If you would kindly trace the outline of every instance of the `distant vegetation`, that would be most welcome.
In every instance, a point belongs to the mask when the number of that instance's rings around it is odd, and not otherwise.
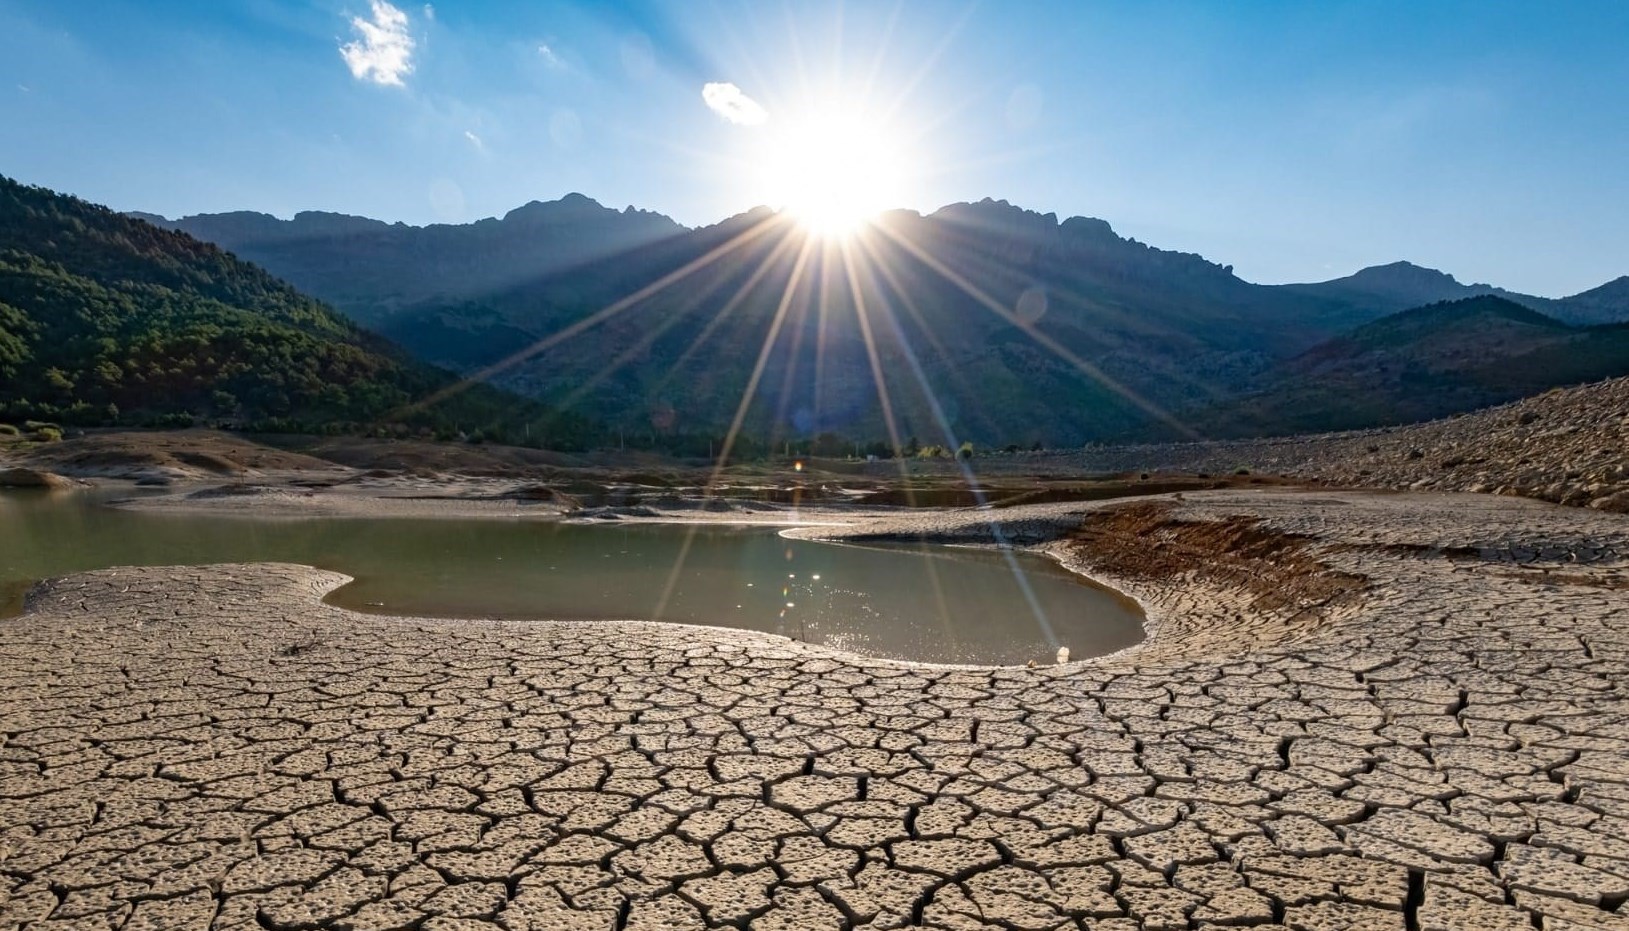
[[[873,438],[890,435],[876,381],[883,378],[898,433],[934,443],[970,438],[987,445],[1072,444],[1136,431],[1149,421],[1141,401],[1175,410],[1236,385],[1263,366],[1367,319],[1340,305],[1337,318],[1320,312],[1336,304],[1242,282],[1225,266],[1118,237],[1103,221],[1055,218],[991,201],[951,206],[928,217],[896,212],[851,253],[862,262],[856,280],[847,278],[838,250],[814,247],[798,274],[802,234],[791,221],[757,212],[478,297],[408,306],[383,323],[383,332],[423,357],[458,370],[476,370],[614,305],[622,310],[496,376],[496,383],[616,427],[722,433],[737,411],[760,352],[775,333],[744,427],[772,442],[828,432]],[[1020,298],[1040,281],[1045,289],[1029,320],[1016,314]],[[1042,344],[1046,340],[1086,363],[1081,367]],[[946,277],[935,265],[952,270],[977,294]],[[622,299],[664,281],[631,304]],[[862,302],[870,324],[869,337],[859,321]]]
[[[430,299],[456,300],[500,290],[595,259],[614,255],[684,232],[684,228],[666,216],[647,211],[610,209],[578,193],[549,203],[531,202],[498,219],[489,218],[471,224],[441,224],[419,227],[327,212],[303,212],[288,221],[253,211],[211,214],[171,220],[148,214],[136,215],[162,227],[180,230],[263,266],[308,294],[315,294],[363,325],[376,326],[404,307]]]
[[[1102,219],[1056,218],[991,200],[952,205],[924,217],[902,211],[881,218],[881,228],[853,250],[888,273],[865,271],[858,278],[898,433],[946,444],[945,422],[962,438],[1001,448],[1179,435],[1149,412],[1155,407],[1199,433],[1276,432],[1371,424],[1468,409],[1532,379],[1509,380],[1494,390],[1425,371],[1419,386],[1400,391],[1305,377],[1299,356],[1368,323],[1431,302],[1485,295],[1505,298],[1570,324],[1629,320],[1629,277],[1559,301],[1461,282],[1403,261],[1319,284],[1260,286],[1239,279],[1230,267],[1119,236]],[[608,210],[579,195],[514,210],[502,219],[424,229],[331,214],[299,214],[293,221],[258,214],[213,214],[173,222],[258,260],[394,339],[416,355],[458,371],[477,371],[659,282],[665,283],[616,315],[513,366],[494,377],[502,386],[602,423],[617,444],[704,454],[719,447],[793,278],[796,228],[754,211],[696,231],[648,213]],[[892,452],[852,285],[830,252],[814,249],[746,413],[742,457],[819,437],[861,437],[860,446]],[[1550,375],[1560,385],[1584,369],[1563,364]],[[763,223],[763,235],[732,248],[732,239]],[[1041,343],[1050,342],[1085,364],[1079,368]],[[933,264],[950,270],[978,294],[950,281]],[[854,440],[826,444],[856,455]],[[1397,355],[1387,367],[1413,365]]]
[[[1262,389],[1197,414],[1211,436],[1231,437],[1318,432],[1412,423],[1503,403],[1554,388],[1629,374],[1629,324],[1573,327],[1499,296],[1480,296],[1412,309],[1375,321],[1290,359],[1262,376]]]
[[[332,214],[302,214],[290,222],[252,213],[157,221],[234,244],[384,332],[375,336],[257,267],[189,236],[54,193],[0,179],[0,422],[87,425],[223,425],[248,430],[419,436],[577,449],[594,445],[743,460],[769,456],[969,458],[974,448],[1007,451],[1099,441],[1278,434],[1394,424],[1450,414],[1577,382],[1629,373],[1629,325],[1577,326],[1577,321],[1629,320],[1629,277],[1559,301],[1518,295],[1400,262],[1321,284],[1262,286],[1239,280],[1230,267],[1120,237],[1104,221],[1034,213],[996,201],[952,205],[925,217],[896,211],[851,252],[862,264],[851,278],[832,247],[811,248],[800,267],[801,232],[788,220],[760,210],[691,231],[653,213],[610,210],[577,195],[474,224],[418,228]],[[432,364],[471,374],[543,340],[544,347],[467,390],[448,391],[455,377]],[[618,311],[562,340],[550,339],[611,307]],[[743,430],[725,441],[739,410]]]
[[[278,432],[371,432],[408,435],[475,436],[516,441],[527,439],[567,448],[588,442],[593,435],[582,418],[556,415],[541,405],[480,385],[425,406],[418,404],[455,382],[451,374],[418,362],[259,269],[202,242],[61,194],[0,178],[0,421],[34,420],[73,425],[181,426],[202,423]]]

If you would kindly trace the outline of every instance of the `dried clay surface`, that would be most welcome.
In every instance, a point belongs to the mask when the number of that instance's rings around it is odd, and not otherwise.
[[[964,669],[876,661],[753,633],[640,623],[459,622],[352,615],[319,601],[343,577],[292,565],[119,569],[76,575],[37,587],[26,614],[0,626],[0,927],[106,929],[645,929],[998,928],[1595,929],[1629,925],[1629,595],[1621,585],[1629,550],[1629,522],[1617,515],[1481,496],[1217,492],[1172,500],[1007,509],[994,529],[980,512],[922,514],[818,533],[1042,546],[1133,595],[1149,609],[1151,639],[1117,656],[1044,668]]]

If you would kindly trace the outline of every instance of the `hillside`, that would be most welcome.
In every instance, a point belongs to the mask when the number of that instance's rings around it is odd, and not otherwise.
[[[287,221],[263,213],[241,212],[196,215],[173,220],[150,214],[132,214],[160,226],[185,232],[260,265],[304,291],[318,296],[366,326],[384,321],[404,305],[433,299],[451,300],[494,291],[588,261],[611,256],[682,232],[684,228],[663,215],[629,208],[618,212],[578,193],[556,201],[527,203],[499,219],[489,218],[470,224],[441,224],[419,227],[327,212],[300,212]]]
[[[1179,444],[1098,446],[1065,455],[1038,459],[1032,467],[1110,472],[1145,470],[1231,472],[1242,467],[1255,473],[1302,478],[1338,485],[1513,495],[1619,513],[1629,513],[1629,376],[1549,391],[1508,404],[1409,426],[1279,438]]]
[[[861,439],[885,438],[888,428],[874,373],[880,371],[899,437],[944,442],[941,415],[955,434],[984,443],[1069,444],[1142,427],[1169,410],[1227,393],[1278,358],[1309,347],[1363,319],[1331,304],[1252,285],[1199,256],[1160,250],[1119,236],[1102,220],[1057,218],[986,200],[948,207],[933,214],[892,213],[847,250],[810,241],[790,220],[762,210],[497,293],[460,302],[432,302],[405,310],[385,323],[382,331],[424,357],[463,371],[478,371],[558,332],[573,334],[493,374],[499,384],[634,429],[724,430],[731,421],[763,347],[770,344],[746,427],[756,435],[802,437],[828,432]],[[607,307],[615,312],[576,333],[572,330]],[[810,249],[800,276],[797,255]]]
[[[1259,391],[1216,405],[1197,416],[1215,437],[1319,432],[1418,422],[1506,402],[1556,387],[1629,374],[1629,324],[1574,328],[1500,297],[1481,296],[1408,310],[1368,324],[1284,362],[1261,376]]]
[[[1629,321],[1629,275],[1625,275],[1597,287],[1566,298],[1564,302],[1574,308],[1578,314],[1588,314],[1590,318],[1604,322]]]
[[[1277,285],[1285,291],[1336,302],[1359,311],[1390,313],[1434,303],[1480,296],[1496,296],[1569,324],[1590,325],[1629,321],[1629,276],[1572,296],[1554,299],[1516,293],[1487,284],[1462,284],[1453,275],[1401,261],[1365,268],[1349,276],[1318,283]]]
[[[277,430],[421,429],[426,431],[483,430],[495,432],[554,426],[561,441],[581,441],[584,430],[578,421],[554,419],[544,408],[480,385],[427,407],[418,404],[453,383],[454,376],[416,361],[266,273],[208,244],[64,195],[0,178],[0,419],[56,421],[75,424],[188,424],[195,419]]]
[[[888,436],[890,414],[900,439],[944,443],[947,431],[985,445],[1067,445],[1129,435],[1189,436],[1191,432],[1273,433],[1439,415],[1509,398],[1508,392],[1446,381],[1438,395],[1391,388],[1372,398],[1348,393],[1337,372],[1320,374],[1301,354],[1389,314],[1438,301],[1493,294],[1571,323],[1629,318],[1629,288],[1615,282],[1561,301],[1518,295],[1406,263],[1370,268],[1336,281],[1305,285],[1259,286],[1198,255],[1162,250],[1116,234],[1104,220],[1037,213],[994,200],[950,205],[929,215],[894,211],[847,249],[856,274],[851,283],[841,247],[810,243],[792,222],[761,209],[701,229],[683,230],[658,215],[610,210],[576,194],[474,224],[418,228],[332,214],[301,214],[290,222],[251,213],[190,217],[175,224],[250,255],[436,365],[490,377],[495,383],[655,443],[665,434],[722,435],[730,426],[767,344],[743,428],[759,442],[816,437],[872,442]],[[1287,399],[1239,414],[1236,399],[1277,389]],[[1415,365],[1410,353],[1387,350],[1380,364],[1402,370]],[[1346,367],[1354,374],[1375,360],[1372,353]],[[1563,383],[1538,374],[1532,391]],[[1309,406],[1294,403],[1296,390],[1311,391]],[[858,307],[868,308],[870,347]],[[1422,360],[1449,347],[1424,346]],[[811,248],[799,275],[797,255]]]

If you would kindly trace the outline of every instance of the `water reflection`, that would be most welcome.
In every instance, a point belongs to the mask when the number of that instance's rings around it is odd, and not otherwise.
[[[1009,565],[999,553],[934,547],[854,547],[783,539],[764,528],[660,525],[584,526],[532,520],[272,519],[124,511],[98,506],[90,495],[0,494],[0,600],[10,591],[15,612],[22,581],[108,566],[274,561],[305,563],[343,572],[357,579],[329,599],[353,610],[415,615],[577,620],[647,618],[766,631],[875,656],[938,662],[1002,664],[1051,661],[1061,644],[1077,659],[1121,649],[1141,639],[1141,617],[1119,597],[1086,585],[1050,561],[1024,556],[1017,561],[1034,597],[1055,629],[1058,642],[1049,642]]]

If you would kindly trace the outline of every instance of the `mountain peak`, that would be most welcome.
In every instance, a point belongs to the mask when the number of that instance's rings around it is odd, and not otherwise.
[[[1343,280],[1353,284],[1384,287],[1392,289],[1404,287],[1414,288],[1427,287],[1463,287],[1453,275],[1406,261],[1396,261],[1391,263],[1364,268]]]
[[[1580,300],[1592,302],[1629,302],[1629,275],[1625,275],[1607,282],[1599,286],[1574,295],[1566,300]]]
[[[1041,213],[1016,206],[1005,200],[986,197],[974,203],[960,202],[946,205],[928,216],[934,218],[1007,228],[1054,228],[1059,225],[1056,213]]]
[[[292,217],[291,229],[299,229],[304,235],[342,235],[356,233],[371,233],[389,229],[392,225],[384,221],[359,216],[327,211],[300,211]]]
[[[1074,216],[1065,220],[1061,225],[1063,231],[1079,238],[1088,239],[1120,239],[1118,235],[1107,221],[1098,218],[1079,216]]]
[[[524,224],[548,224],[588,218],[616,212],[605,207],[595,200],[580,193],[572,192],[554,201],[531,201],[506,213],[502,219],[506,223],[518,222]]]

